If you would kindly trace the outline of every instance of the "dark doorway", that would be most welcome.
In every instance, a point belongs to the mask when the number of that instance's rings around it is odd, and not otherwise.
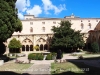
[[[43,49],[43,44],[41,44],[40,47],[40,51],[44,50]]]
[[[48,50],[48,45],[46,43],[44,46],[44,50]]]
[[[33,51],[33,45],[30,45],[30,51]]]
[[[22,45],[22,51],[25,51],[25,45]]]
[[[26,45],[26,51],[29,51],[29,45]]]

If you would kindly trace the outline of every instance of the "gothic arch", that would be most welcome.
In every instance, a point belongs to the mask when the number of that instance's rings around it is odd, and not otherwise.
[[[46,40],[42,38],[40,38],[35,42],[43,42],[41,41],[46,42]]]
[[[27,44],[30,45],[34,43],[29,39],[27,38],[22,41],[22,45],[23,45]]]
[[[22,43],[22,51],[33,51],[33,44],[31,40],[27,38],[23,40]]]

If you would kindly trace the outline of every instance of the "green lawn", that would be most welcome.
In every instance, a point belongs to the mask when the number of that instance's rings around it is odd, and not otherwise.
[[[0,71],[10,71],[18,73],[22,73],[32,65],[33,64],[27,64],[29,63],[25,64],[13,63],[5,63],[4,65],[0,66]]]
[[[67,62],[65,63],[52,63],[51,66],[51,73],[52,75],[55,74],[59,75],[57,74],[62,75],[92,75],[90,74],[95,75],[93,74],[97,75],[100,74],[100,68],[96,68],[96,67],[89,66],[81,62]]]

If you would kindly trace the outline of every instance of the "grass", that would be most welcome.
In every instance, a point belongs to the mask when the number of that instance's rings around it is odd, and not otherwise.
[[[29,63],[25,64],[13,63],[5,63],[4,65],[0,66],[0,71],[10,71],[18,73],[22,73],[32,65],[33,64],[27,64]]]
[[[75,53],[76,54],[69,54],[72,56],[76,56],[76,57],[81,55],[85,58],[92,57],[100,57],[100,53],[96,53],[84,52],[84,51],[80,53],[84,53],[83,54],[79,54]]]
[[[51,74],[54,75],[52,74],[63,75],[79,75],[77,74],[81,75],[79,74],[86,75],[90,75],[88,74],[92,75],[90,74],[94,75],[95,73],[95,75],[100,74],[100,68],[89,66],[81,62],[67,62],[65,63],[52,63],[51,66]]]

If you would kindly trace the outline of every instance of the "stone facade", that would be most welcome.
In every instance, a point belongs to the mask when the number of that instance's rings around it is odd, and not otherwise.
[[[21,41],[19,42],[21,42],[23,46],[22,46],[21,50],[22,54],[24,52],[39,52],[47,50],[49,50],[49,44],[51,37],[52,39],[53,34],[52,30],[51,32],[52,26],[59,26],[60,22],[64,20],[67,20],[71,22],[72,24],[71,28],[77,30],[75,31],[80,30],[82,31],[80,32],[85,34],[84,39],[85,41],[85,43],[88,37],[88,31],[93,30],[94,30],[95,26],[96,27],[100,20],[100,18],[84,18],[76,17],[76,16],[72,14],[71,16],[66,16],[63,18],[50,18],[40,17],[36,17],[33,15],[24,15],[24,20],[21,20],[23,26],[23,30],[20,32],[14,32],[11,38],[8,39],[6,43],[8,52],[9,52],[8,46],[9,42],[12,38],[16,38],[17,39]],[[39,50],[37,51],[32,48],[35,46],[37,46],[35,45],[39,46]]]

